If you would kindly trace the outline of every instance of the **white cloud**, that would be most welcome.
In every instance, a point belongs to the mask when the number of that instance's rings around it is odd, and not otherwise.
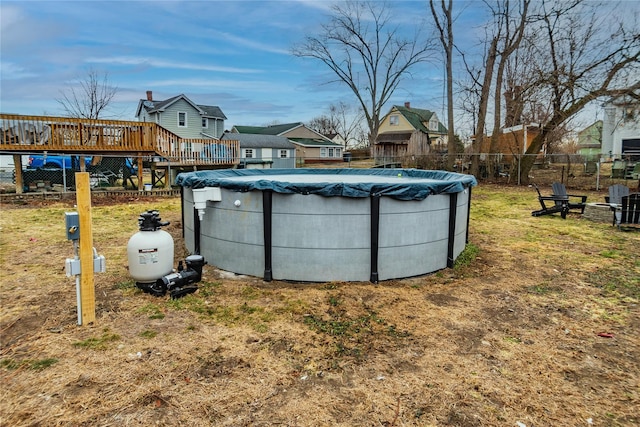
[[[254,69],[230,67],[206,64],[201,64],[178,61],[167,61],[146,57],[124,56],[118,56],[110,57],[90,57],[85,59],[85,62],[92,63],[97,63],[119,65],[150,66],[150,67],[180,69],[206,71],[220,72],[239,73],[246,74],[263,72],[260,70]]]
[[[0,75],[3,80],[9,80],[27,78],[35,77],[37,74],[33,73],[14,63],[3,61],[0,64]]]

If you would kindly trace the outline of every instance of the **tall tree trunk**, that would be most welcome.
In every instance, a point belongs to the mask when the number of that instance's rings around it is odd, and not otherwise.
[[[475,131],[475,139],[472,145],[472,160],[471,173],[477,177],[479,170],[480,158],[479,154],[481,154],[485,148],[484,139],[485,127],[489,96],[497,54],[498,34],[492,40],[487,55],[485,65],[485,69],[480,98],[477,127]]]
[[[453,37],[453,23],[452,8],[453,0],[441,0],[441,5],[442,17],[436,12],[433,0],[430,0],[430,6],[434,22],[439,32],[439,36],[445,55],[446,78],[448,127],[447,140],[447,154],[448,152],[446,167],[450,171],[454,169],[454,165],[456,160],[457,148],[455,141],[455,136],[453,110],[453,83],[452,62],[454,42]]]

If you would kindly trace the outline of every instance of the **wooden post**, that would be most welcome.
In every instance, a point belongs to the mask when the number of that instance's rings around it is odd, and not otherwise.
[[[22,171],[23,167],[22,162],[22,156],[18,154],[14,154],[13,157],[14,162],[15,176],[16,194],[23,194],[24,184],[23,176]]]
[[[143,162],[142,153],[138,153],[137,162],[137,172],[138,190],[141,191],[143,190]]]
[[[80,227],[79,245],[80,275],[80,287],[81,315],[82,325],[95,322],[95,299],[93,242],[92,233],[91,204],[91,199],[89,173],[85,172],[79,172],[75,174],[78,218]]]

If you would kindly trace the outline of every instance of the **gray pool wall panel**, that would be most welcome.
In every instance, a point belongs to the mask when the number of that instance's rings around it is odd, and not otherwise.
[[[451,266],[466,245],[471,188],[463,186],[460,192],[433,194],[419,200],[403,200],[387,196],[379,196],[379,223],[377,269],[375,277],[372,270],[372,197],[354,197],[326,196],[315,194],[279,193],[270,189],[239,191],[237,187],[229,188],[221,187],[221,201],[207,202],[201,222],[199,242],[200,252],[210,264],[227,271],[270,279],[315,282],[338,281],[367,281],[373,278],[384,280],[422,275]],[[193,194],[192,187],[183,187],[184,231],[185,245],[192,253],[197,246]],[[265,234],[263,204],[263,192],[271,193],[271,271],[265,272]],[[455,200],[455,213],[451,209],[451,200]],[[452,231],[454,236],[451,245],[449,239]]]
[[[272,228],[272,277],[276,280],[309,281],[366,281],[370,279],[371,224],[369,199],[360,199],[276,193],[273,197]],[[380,203],[379,247],[378,266],[379,280],[416,276],[447,268],[449,209],[449,194],[431,196],[421,201],[403,201],[382,197]],[[200,226],[200,251],[210,265],[236,273],[262,277],[264,273],[264,229],[261,191],[238,192],[222,189],[222,201],[209,203]],[[463,191],[457,199],[454,258],[460,254],[466,245],[467,207],[468,195]],[[195,247],[194,215],[186,214],[185,219],[185,242],[188,250],[193,251]],[[186,188],[184,192],[184,207],[187,212],[193,212],[192,190]],[[233,205],[240,200],[240,206]]]

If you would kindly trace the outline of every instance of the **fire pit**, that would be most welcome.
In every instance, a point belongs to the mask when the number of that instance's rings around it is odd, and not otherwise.
[[[586,203],[584,211],[583,218],[593,221],[598,222],[612,222],[613,218],[613,213],[610,208],[610,205],[606,203]]]

